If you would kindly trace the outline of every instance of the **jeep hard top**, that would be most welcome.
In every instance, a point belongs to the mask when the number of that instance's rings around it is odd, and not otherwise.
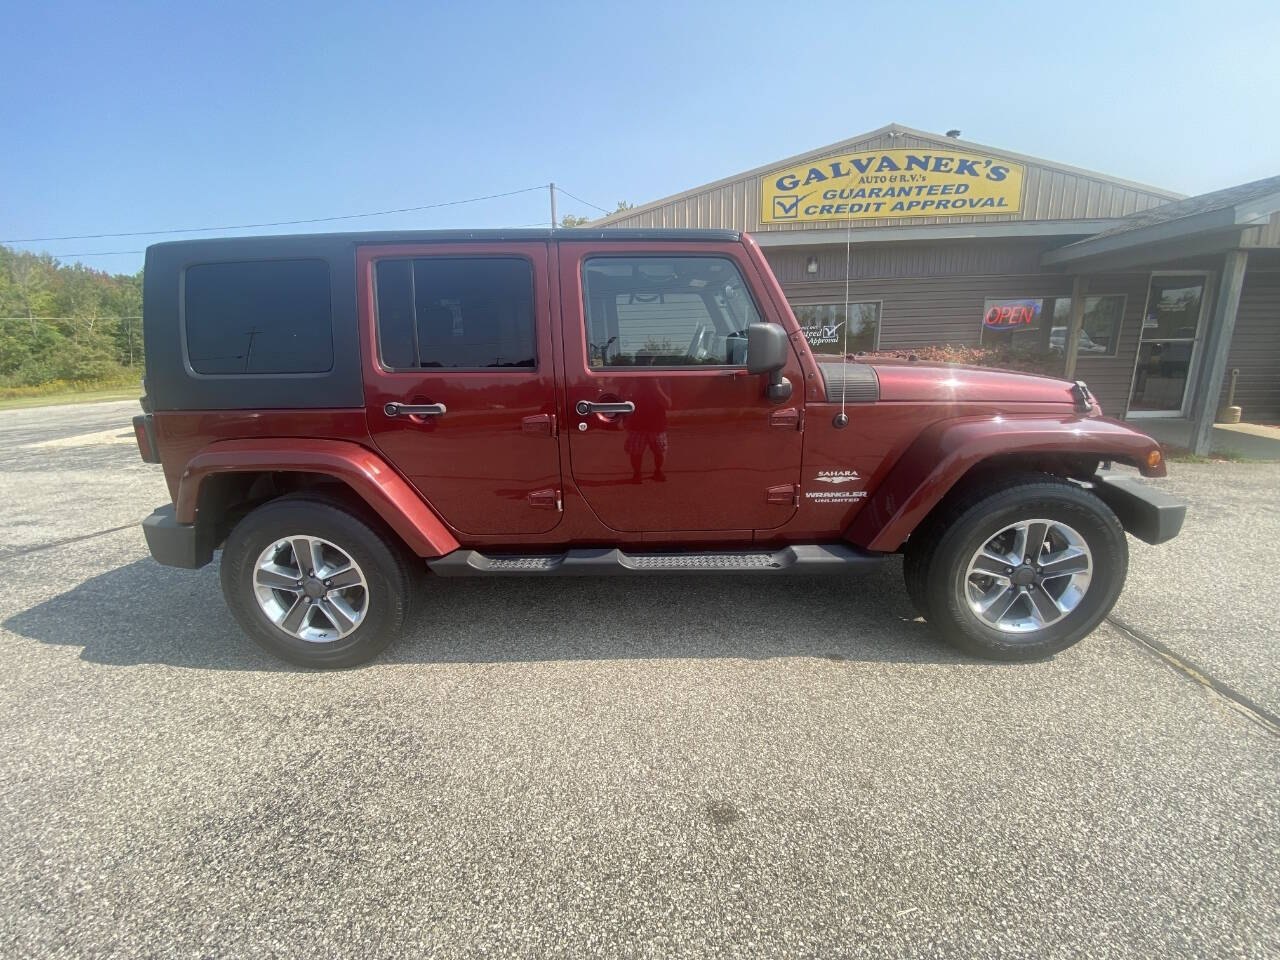
[[[159,244],[147,250],[144,301],[147,377],[136,433],[143,458],[162,465],[172,499],[143,522],[150,551],[160,563],[196,569],[220,551],[226,601],[248,635],[282,657],[313,666],[348,666],[373,656],[398,635],[423,577],[681,574],[817,575],[858,572],[902,553],[907,590],[920,613],[946,638],[974,654],[1005,659],[1037,659],[1064,648],[1092,630],[1113,606],[1126,576],[1128,532],[1153,544],[1177,535],[1184,508],[1135,480],[1098,472],[1104,462],[1128,463],[1145,476],[1164,476],[1162,452],[1153,439],[1104,416],[1084,384],[997,370],[814,355],[755,241],[731,231],[590,229],[343,234],[199,240]]]

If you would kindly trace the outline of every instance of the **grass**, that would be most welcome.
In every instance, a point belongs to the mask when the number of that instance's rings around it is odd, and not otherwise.
[[[0,387],[0,409],[10,409],[60,404],[98,402],[136,398],[141,395],[140,373],[92,381],[56,381],[36,386],[10,387]]]

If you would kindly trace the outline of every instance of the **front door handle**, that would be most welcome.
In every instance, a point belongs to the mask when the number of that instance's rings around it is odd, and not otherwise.
[[[444,415],[447,411],[446,405],[439,403],[414,405],[389,402],[384,405],[384,413],[387,417],[408,416],[437,416]]]
[[[590,402],[585,400],[576,402],[576,412],[583,417],[593,413],[604,414],[629,414],[635,412],[635,404],[629,401],[615,402]]]

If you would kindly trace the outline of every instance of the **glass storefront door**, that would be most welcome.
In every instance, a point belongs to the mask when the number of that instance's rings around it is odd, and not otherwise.
[[[1182,413],[1189,380],[1192,375],[1205,298],[1206,277],[1201,274],[1166,275],[1156,274],[1151,279],[1141,335],[1129,406],[1130,415],[1176,416]]]

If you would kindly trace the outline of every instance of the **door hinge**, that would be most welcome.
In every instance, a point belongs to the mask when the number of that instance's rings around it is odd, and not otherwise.
[[[542,509],[554,509],[558,511],[563,511],[561,489],[543,489],[529,493],[527,499],[531,507]]]
[[[769,487],[766,491],[766,503],[773,504],[799,506],[799,484],[785,484]]]
[[[793,406],[773,411],[770,415],[769,421],[771,426],[797,430],[802,429],[802,412]]]

